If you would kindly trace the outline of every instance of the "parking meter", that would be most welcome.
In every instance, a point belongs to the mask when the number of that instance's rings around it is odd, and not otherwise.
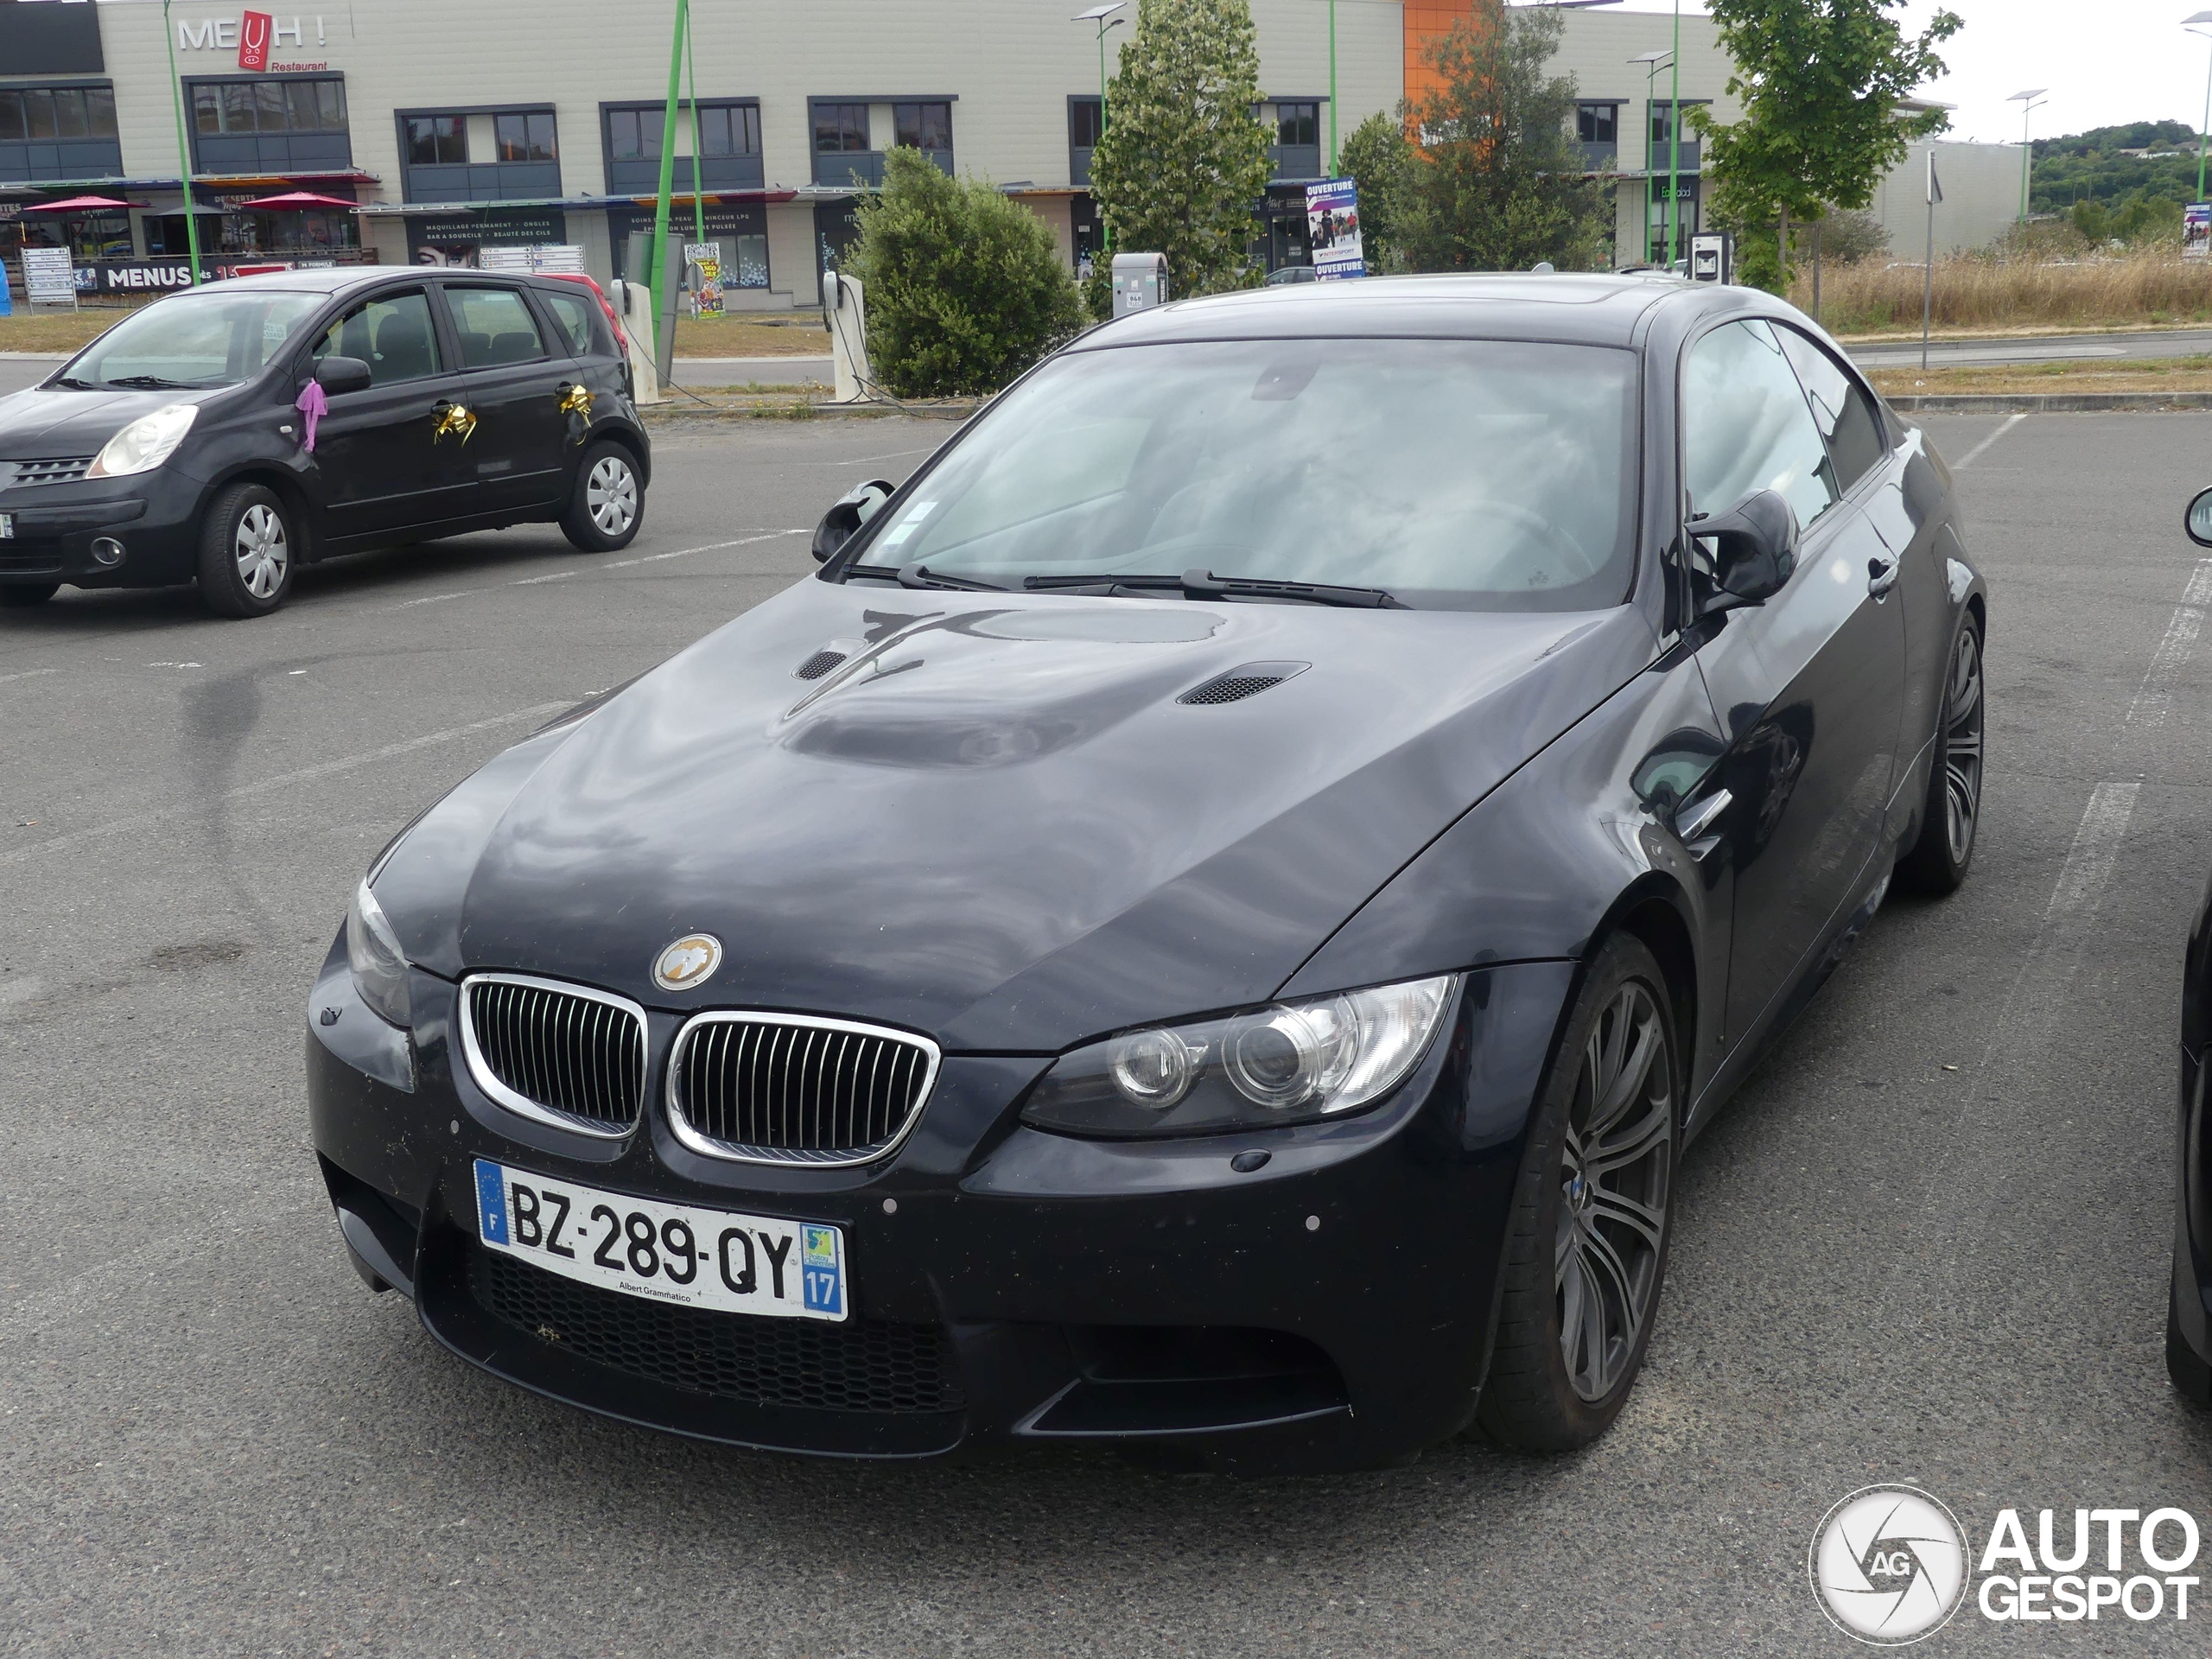
[[[1116,319],[1165,303],[1169,297],[1166,257],[1161,253],[1115,253],[1112,263],[1113,303],[1112,315]]]
[[[1688,277],[1694,282],[1730,285],[1733,282],[1732,233],[1722,232],[1694,234],[1690,239]]]

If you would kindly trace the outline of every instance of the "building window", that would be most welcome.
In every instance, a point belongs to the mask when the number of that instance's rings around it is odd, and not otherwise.
[[[1276,106],[1278,145],[1287,147],[1312,147],[1319,144],[1319,105],[1313,102],[1279,103]]]
[[[949,103],[935,102],[928,103],[900,103],[893,105],[894,143],[898,145],[931,151],[948,151],[952,149],[950,106]]]
[[[869,148],[868,106],[864,104],[817,104],[813,106],[814,146],[817,154],[844,154],[867,152]]]
[[[1074,148],[1089,149],[1096,147],[1103,134],[1103,108],[1102,101],[1096,98],[1076,98],[1070,100],[1070,143]]]
[[[753,156],[760,153],[760,117],[757,105],[701,105],[697,111],[699,153],[705,157]],[[653,136],[657,152],[658,134]]]
[[[0,89],[0,142],[114,139],[117,136],[115,102],[111,87],[22,87]]]
[[[344,132],[348,127],[343,79],[340,78],[288,77],[195,82],[192,88],[195,126],[200,135],[222,135]]]
[[[457,115],[436,115],[406,118],[408,159],[411,165],[466,163],[467,158],[466,118]]]
[[[496,115],[495,135],[497,159],[502,162],[550,162],[557,160],[554,113],[549,111]]]
[[[1580,143],[1612,144],[1618,143],[1618,106],[1611,103],[1586,103],[1577,105],[1577,137]]]

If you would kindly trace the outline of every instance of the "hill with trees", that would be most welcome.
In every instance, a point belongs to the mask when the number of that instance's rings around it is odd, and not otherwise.
[[[2035,141],[2031,184],[2031,210],[2037,213],[2069,213],[2094,219],[2099,213],[2076,213],[2077,204],[2091,204],[2105,216],[2116,219],[2170,215],[2177,226],[2180,205],[2196,199],[2198,135],[2185,123],[2169,121],[2133,123]],[[2128,150],[2155,153],[2129,155]]]

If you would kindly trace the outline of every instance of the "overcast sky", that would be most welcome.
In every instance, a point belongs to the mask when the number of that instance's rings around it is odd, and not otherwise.
[[[2033,133],[2044,137],[2140,119],[2177,118],[2195,130],[2202,120],[2212,41],[2183,31],[2179,20],[2212,6],[2209,0],[1947,0],[1966,25],[1942,50],[1952,73],[1933,88],[1933,96],[1958,105],[1949,137],[2017,143],[2021,134],[2020,105],[2006,102],[2011,94],[2035,86],[2048,87],[2049,104],[2033,113]],[[1911,0],[1903,14],[1915,32],[1937,8],[1938,0]],[[1624,0],[1624,10],[1666,12],[1671,0]]]

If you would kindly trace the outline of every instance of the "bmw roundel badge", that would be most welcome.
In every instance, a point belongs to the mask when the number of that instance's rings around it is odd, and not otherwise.
[[[665,947],[656,959],[652,975],[657,985],[664,990],[681,991],[693,988],[712,976],[722,957],[722,946],[715,938],[700,932],[681,937]]]

